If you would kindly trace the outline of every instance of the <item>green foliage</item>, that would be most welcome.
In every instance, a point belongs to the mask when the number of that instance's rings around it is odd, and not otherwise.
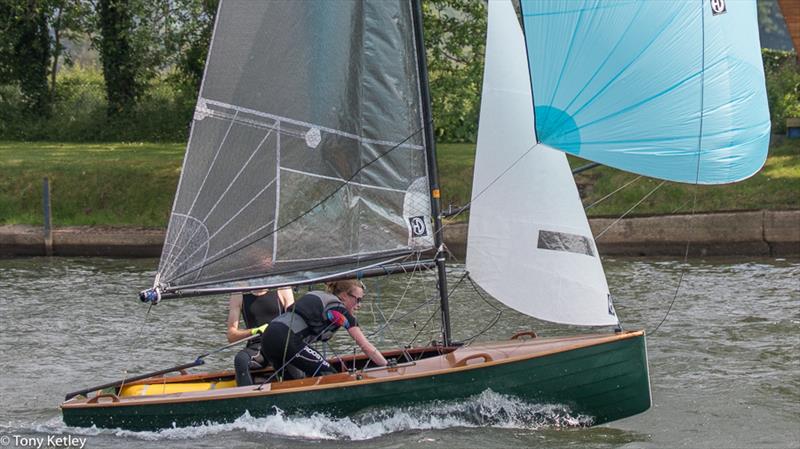
[[[55,226],[80,225],[142,226],[161,227],[166,225],[180,171],[184,150],[184,143],[160,144],[34,143],[0,142],[0,224],[41,224],[41,193],[42,177],[48,176],[51,183]],[[693,204],[696,212],[770,209],[775,210],[800,209],[800,144],[787,140],[784,144],[772,147],[766,165],[758,174],[743,182],[722,186],[694,186],[667,182],[633,211],[632,215],[691,212]],[[469,203],[475,149],[473,144],[442,144],[437,147],[444,209]],[[606,167],[598,167],[578,176],[577,181],[584,194],[584,205],[591,205],[632,180],[637,176]],[[642,178],[588,210],[589,215],[619,217],[662,182]],[[585,161],[570,157],[573,166],[583,165]],[[105,115],[100,108],[98,114]]]
[[[127,0],[98,0],[97,7],[97,17],[100,31],[97,45],[102,63],[108,102],[108,115],[112,117],[127,114],[132,110],[136,100],[141,91],[141,81],[138,77],[141,65],[133,50],[133,28],[134,23],[131,2]]]
[[[796,53],[792,51],[774,50],[775,49],[762,48],[762,57],[765,73],[768,75],[779,70],[786,65],[794,62],[796,57]]]
[[[475,145],[470,143],[461,144],[437,144],[437,160],[440,177],[442,208],[446,211],[451,207],[455,209],[470,202],[475,152]]]
[[[786,133],[785,119],[789,117],[800,117],[800,67],[796,62],[796,54],[792,52],[786,52],[771,50],[763,50],[762,55],[764,63],[768,98],[771,118],[774,133]]]
[[[216,13],[219,0],[178,0],[175,14],[181,15],[177,21],[184,26],[173,31],[173,40],[179,57],[176,62],[178,70],[181,76],[199,91],[204,71],[205,62],[212,35]]]
[[[481,89],[486,28],[486,7],[483,1],[465,0],[432,0],[423,3],[425,43],[428,56],[428,66],[433,118],[436,129],[437,139],[447,142],[474,142],[477,137],[477,129],[480,93]]]
[[[75,142],[102,141],[186,141],[188,131],[196,96],[193,86],[180,82],[179,77],[169,73],[151,80],[136,104],[128,114],[111,116],[106,116],[107,106],[103,76],[99,69],[74,66],[63,69],[58,73],[53,113],[50,117],[28,116],[21,110],[19,89],[13,86],[0,86],[0,139],[11,140],[42,140]]]
[[[630,215],[689,213],[694,206],[696,212],[759,210],[763,209],[774,210],[800,209],[800,142],[787,139],[784,143],[771,147],[769,157],[761,171],[747,180],[729,185],[699,186],[667,182],[633,210]],[[637,178],[637,175],[606,167],[598,167],[575,176],[576,182],[582,195],[584,205],[588,207],[587,214],[591,216],[619,217],[658,186],[663,181],[642,177],[603,201],[608,195]],[[474,193],[471,186],[475,149],[473,144],[441,144],[437,146],[443,209],[447,211],[449,204],[455,208],[467,204]],[[569,156],[572,168],[584,165],[587,161]],[[462,220],[467,218],[467,214],[462,214],[457,219]]]
[[[0,4],[0,28],[2,32],[0,40],[0,81],[14,82],[19,89],[17,98],[26,114],[33,115],[48,115],[50,111],[50,94],[47,80],[51,47],[48,25],[48,16],[50,12],[50,2],[30,0],[25,2]]]
[[[690,213],[694,207],[695,212],[715,211],[772,210],[800,209],[800,143],[788,140],[783,144],[770,148],[770,155],[761,171],[745,181],[727,185],[699,186],[667,182],[632,211],[632,215]],[[619,217],[659,185],[663,181],[647,178],[639,179],[606,200],[601,199],[636,178],[636,175],[606,167],[598,167],[576,177],[579,186],[584,185],[584,204],[588,206],[598,203],[593,207],[587,209],[587,215],[594,216]],[[575,161],[576,166],[586,161]]]

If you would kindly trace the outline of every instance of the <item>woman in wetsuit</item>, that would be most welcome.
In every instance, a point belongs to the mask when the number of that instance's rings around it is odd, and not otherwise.
[[[354,314],[359,308],[364,294],[363,284],[355,279],[329,283],[326,292],[318,291],[309,292],[296,301],[288,311],[272,321],[262,337],[261,354],[277,369],[286,365],[300,370],[306,376],[331,374],[337,371],[319,353],[308,345],[310,343],[329,340],[338,329],[343,327],[372,362],[380,366],[386,366],[387,362],[380,352],[366,339],[359,326]],[[296,370],[284,369],[284,379],[297,378]]]
[[[240,294],[232,294],[229,303],[229,311],[227,323],[227,338],[229,342],[234,342],[253,335],[263,333],[265,325],[269,324],[272,320],[286,311],[294,302],[294,296],[290,287],[273,290],[263,290]],[[234,359],[234,364],[237,386],[253,385],[250,369],[258,369],[266,365],[259,353],[262,337],[258,336],[248,341],[246,347],[237,353]],[[244,317],[245,329],[239,329],[240,317]]]

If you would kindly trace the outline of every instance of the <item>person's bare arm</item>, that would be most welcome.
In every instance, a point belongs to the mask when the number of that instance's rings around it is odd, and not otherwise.
[[[277,293],[281,306],[284,311],[290,306],[294,303],[294,296],[293,291],[291,287],[283,287],[278,289]]]
[[[239,325],[242,303],[242,293],[235,293],[231,295],[229,302],[229,310],[227,322],[227,331],[226,333],[228,342],[234,342],[250,336],[251,334],[250,330],[246,329],[239,329]]]
[[[383,356],[367,339],[359,327],[355,326],[348,329],[348,332],[355,342],[370,359],[374,363],[379,366],[387,366],[387,361]]]

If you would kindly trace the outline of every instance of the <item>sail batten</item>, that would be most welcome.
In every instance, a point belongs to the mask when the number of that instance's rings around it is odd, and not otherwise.
[[[309,1],[236,2],[221,1],[183,168],[158,273],[162,289],[176,291],[190,284],[211,290],[235,281],[243,290],[254,284],[297,283],[306,278],[322,278],[432,248],[431,203],[425,185],[427,181],[426,151],[411,5],[406,0],[325,2]]]

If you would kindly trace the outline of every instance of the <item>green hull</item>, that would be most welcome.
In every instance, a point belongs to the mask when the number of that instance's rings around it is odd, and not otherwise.
[[[469,369],[411,378],[394,378],[390,381],[358,383],[308,391],[283,391],[257,396],[198,400],[189,402],[126,405],[121,403],[102,407],[62,407],[64,421],[68,426],[130,429],[136,431],[234,421],[246,412],[256,417],[274,414],[276,406],[289,414],[309,414],[315,412],[327,412],[334,416],[348,415],[370,407],[402,406],[429,402],[465,399],[489,389],[499,393],[515,396],[529,402],[567,405],[572,413],[592,416],[594,424],[600,424],[630,416],[647,410],[651,404],[645,337],[639,336],[522,360],[472,365]]]

